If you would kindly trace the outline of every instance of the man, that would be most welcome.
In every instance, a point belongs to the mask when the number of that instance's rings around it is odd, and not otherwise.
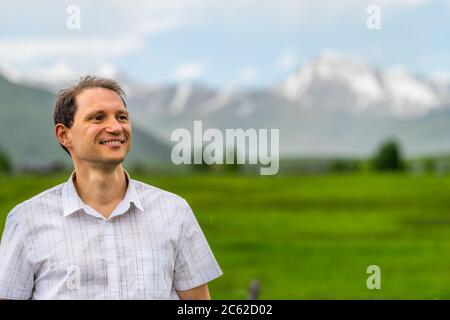
[[[52,188],[16,206],[8,215],[0,247],[0,298],[7,299],[210,299],[207,283],[220,276],[222,272],[188,204],[181,198],[173,194],[132,179],[121,166],[132,145],[132,129],[122,90],[116,82],[108,79],[86,76],[74,87],[61,91],[57,98],[54,116],[56,139],[70,155],[75,169],[67,182]]]

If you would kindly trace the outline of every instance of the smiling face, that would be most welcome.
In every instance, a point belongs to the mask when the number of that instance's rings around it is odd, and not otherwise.
[[[66,148],[70,151],[73,161],[79,164],[82,162],[98,165],[117,165],[123,162],[131,147],[131,125],[128,112],[120,96],[112,90],[98,87],[86,89],[76,96],[76,109],[72,127],[68,129],[67,134]]]

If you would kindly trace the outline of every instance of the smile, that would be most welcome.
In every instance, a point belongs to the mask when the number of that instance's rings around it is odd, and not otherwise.
[[[124,141],[118,140],[111,140],[107,141],[101,141],[100,144],[105,145],[119,145],[124,143]]]

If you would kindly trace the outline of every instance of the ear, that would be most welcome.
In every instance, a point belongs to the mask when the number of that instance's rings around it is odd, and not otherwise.
[[[68,128],[63,124],[59,123],[55,125],[55,127],[54,131],[57,141],[58,139],[58,142],[67,148],[69,148],[71,147],[70,136],[70,128]]]

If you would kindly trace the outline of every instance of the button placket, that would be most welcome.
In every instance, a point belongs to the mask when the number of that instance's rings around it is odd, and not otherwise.
[[[117,257],[117,251],[115,239],[114,234],[114,224],[111,219],[110,220],[105,221],[105,231],[104,236],[105,246],[106,266],[107,270],[108,282],[109,291],[112,299],[120,299],[120,290],[119,285],[120,279],[118,262]]]

